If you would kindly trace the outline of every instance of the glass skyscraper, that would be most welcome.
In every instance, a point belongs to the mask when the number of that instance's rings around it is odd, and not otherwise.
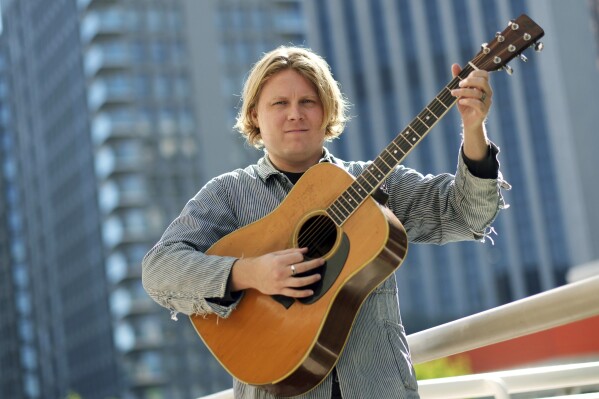
[[[87,398],[190,398],[227,388],[232,380],[209,354],[189,323],[172,321],[168,312],[151,301],[141,286],[140,260],[191,196],[215,173],[253,161],[258,153],[245,147],[231,131],[244,70],[248,70],[257,53],[287,41],[304,42],[299,2],[191,1],[136,0],[117,2],[109,0],[60,0],[49,3],[33,0],[2,0],[3,29],[0,79],[2,179],[0,200],[2,303],[2,318],[0,391],[3,396],[31,398],[61,398],[72,392]]]
[[[3,105],[9,122],[3,134],[4,149],[7,157],[2,160],[7,185],[6,190],[9,243],[8,265],[3,260],[2,269],[11,287],[2,294],[12,306],[3,309],[11,318],[11,342],[4,342],[16,356],[0,378],[2,392],[11,391],[26,397],[61,397],[72,387],[86,386],[83,391],[105,396],[118,393],[119,380],[112,342],[110,317],[106,295],[99,217],[96,205],[96,195],[84,84],[85,80],[80,67],[80,44],[74,4],[69,1],[57,1],[53,3],[10,1],[2,3],[3,19],[2,45],[6,59],[5,79],[10,92]]]
[[[514,187],[504,195],[511,207],[502,213],[494,225],[498,235],[491,237],[495,244],[465,243],[438,247],[411,245],[406,262],[399,271],[400,296],[405,323],[409,331],[418,330],[540,292],[564,283],[568,268],[598,257],[595,233],[592,228],[599,215],[593,204],[598,198],[595,185],[584,184],[593,180],[589,173],[598,163],[590,153],[598,142],[592,133],[592,90],[597,90],[597,71],[592,69],[593,55],[588,2],[526,1],[404,0],[342,1],[321,2],[305,1],[308,43],[329,60],[336,76],[353,105],[354,119],[341,139],[333,144],[334,152],[347,159],[369,159],[376,155],[451,79],[450,64],[465,64],[475,56],[482,43],[494,39],[496,31],[503,31],[508,21],[526,12],[548,32],[543,40],[548,48],[537,56],[532,50],[525,53],[529,59],[527,65],[515,60],[513,77],[501,72],[492,74],[494,106],[487,123],[490,136],[502,149],[500,156],[504,177]],[[460,129],[458,110],[452,110],[406,158],[406,163],[425,173],[452,172],[455,168]],[[575,60],[580,73],[565,72],[566,60]],[[586,96],[577,96],[567,90],[572,86],[583,89]],[[582,37],[590,46],[566,44]]]
[[[281,44],[305,45],[326,57],[353,107],[353,118],[342,138],[329,145],[335,155],[348,160],[373,158],[450,79],[450,64],[466,62],[512,18],[525,11],[547,30],[546,51],[523,65],[514,64],[515,75],[493,74],[494,106],[488,125],[491,138],[501,146],[502,170],[514,189],[504,194],[511,205],[495,224],[495,244],[465,243],[440,247],[411,245],[407,259],[398,273],[404,321],[411,332],[560,285],[569,266],[599,257],[593,225],[599,222],[597,187],[588,184],[597,165],[592,149],[599,144],[592,134],[592,105],[588,100],[597,91],[597,68],[586,67],[597,57],[582,46],[568,46],[569,41],[588,36],[588,3],[551,1],[401,0],[169,0],[1,0],[4,30],[0,40],[0,385],[0,397],[61,398],[74,391],[84,398],[192,398],[231,387],[231,380],[205,348],[183,315],[174,323],[167,310],[153,303],[140,286],[141,258],[199,188],[212,176],[251,163],[262,154],[248,147],[232,129],[246,72],[261,54]],[[460,128],[458,111],[452,110],[405,161],[426,174],[455,170]],[[575,59],[581,73],[565,73],[567,60]]]

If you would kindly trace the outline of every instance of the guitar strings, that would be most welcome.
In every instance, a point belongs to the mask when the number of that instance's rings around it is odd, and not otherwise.
[[[330,239],[331,235],[337,231],[330,228],[330,224],[328,218],[323,215],[319,215],[317,221],[312,223],[307,230],[301,233],[299,240],[306,240],[306,235],[310,236],[307,240],[308,247],[319,248],[325,240]],[[451,81],[431,103],[427,108],[434,114],[438,121],[449,108],[454,104],[456,100],[451,94],[449,90],[457,86],[458,82],[463,78],[459,75]],[[329,208],[332,213],[339,216],[334,210],[332,206],[336,206],[339,210],[339,204],[345,211],[349,211],[340,200],[344,195],[349,194],[349,190],[353,188],[355,182],[363,188],[357,178],[347,190],[343,192],[338,200],[334,201]],[[419,137],[419,141],[429,132],[432,126],[423,125],[428,129],[424,132],[420,133],[412,127],[412,129]],[[390,156],[389,152],[385,149],[378,158],[381,158],[385,164],[389,165],[384,159],[385,153]],[[399,135],[396,139],[403,140],[411,147],[414,147],[403,135]],[[349,214],[340,219],[344,222],[354,211],[350,209]],[[465,68],[460,75],[466,75],[470,73],[469,68]],[[361,174],[368,183],[371,183],[366,175]],[[374,187],[370,195],[378,186],[378,184],[370,184]],[[397,144],[394,139],[393,143],[401,149],[401,144]],[[362,198],[354,210],[363,202]],[[365,170],[372,175],[372,171]],[[448,107],[444,104],[448,102]],[[401,161],[396,159],[396,163]],[[404,152],[403,156],[407,155]]]
[[[337,230],[333,231],[327,226],[328,219],[323,216],[319,216],[317,222],[312,223],[310,227],[300,235],[300,240],[306,239],[306,235],[310,236],[307,243],[313,246],[319,247],[325,240],[330,239],[331,234]],[[347,194],[351,195],[349,191],[357,183],[363,190],[363,186],[359,183],[359,178],[363,177],[365,181],[373,187],[373,191],[370,194],[378,187],[378,184],[372,184],[365,173],[370,173],[373,178],[372,171],[366,169],[350,186],[329,208],[330,212],[337,216],[344,222],[353,213],[352,209],[347,209],[341,200]],[[458,80],[457,76],[449,85],[444,88],[431,104],[427,108],[434,114],[438,121],[443,115],[453,104],[455,100],[448,90],[453,87],[457,87]],[[400,143],[392,142],[402,151],[404,157],[406,154],[401,147],[401,140],[405,141],[410,147],[414,147],[402,134],[395,139],[399,139]],[[411,128],[418,136],[420,141],[424,136],[433,126],[429,127],[424,124],[428,130],[424,132],[419,132],[413,128]],[[388,165],[384,158],[385,155],[391,156],[386,148],[378,158],[382,159],[384,163]],[[339,210],[348,212],[348,216],[339,217]],[[363,202],[362,198],[354,210]],[[446,101],[450,103],[449,106],[445,106]],[[337,207],[337,212],[332,208]],[[395,159],[397,164],[400,160]],[[376,164],[374,165],[380,170]],[[442,103],[440,106],[438,102]]]
[[[331,214],[337,216],[341,223],[332,222],[336,225],[341,226],[353,213],[368,196],[373,194],[380,184],[372,184],[365,172],[370,173],[374,179],[375,176],[366,168],[352,183],[325,211],[325,215],[317,215],[315,220],[305,231],[301,232],[297,243],[305,241],[309,249],[311,247],[317,249],[327,240],[331,240],[331,235],[336,234],[336,229],[331,229]],[[442,90],[426,108],[436,116],[436,124],[455,103],[457,99],[451,95],[451,89],[459,87],[459,81],[463,80],[474,68],[477,58],[485,57],[480,53],[447,85]],[[389,163],[385,161],[385,155],[395,158],[393,164],[397,165],[407,154],[401,147],[401,139],[410,146],[409,152],[415,145],[411,144],[402,132],[391,142],[403,153],[399,159],[390,154],[387,146],[372,163],[380,172],[380,168],[375,163],[379,158],[389,167]],[[348,210],[341,201],[345,195],[349,195],[355,202],[356,198],[348,191],[352,190],[356,191],[354,185],[358,185],[363,190],[365,189],[359,180],[362,178],[373,187],[369,194],[358,201]],[[420,122],[428,129],[420,133],[411,126],[415,122],[419,120],[417,116],[407,128],[417,134],[419,138],[416,144],[431,130],[434,124],[429,127],[424,122]],[[344,210],[348,212],[347,216],[343,215],[339,215],[340,210]],[[335,206],[338,210],[333,209]],[[389,172],[394,168],[392,167]]]

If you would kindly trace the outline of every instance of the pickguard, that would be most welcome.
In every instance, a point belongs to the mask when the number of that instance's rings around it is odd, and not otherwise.
[[[311,289],[315,292],[312,296],[298,299],[301,303],[307,304],[311,304],[319,300],[332,286],[340,274],[347,259],[350,247],[349,237],[342,231],[342,237],[336,252],[321,266],[308,272],[299,274],[295,277],[300,277],[316,273],[320,273],[322,278],[317,282],[301,289]],[[282,295],[272,295],[272,298],[288,309],[293,305],[295,298]],[[304,259],[309,261],[309,256]]]

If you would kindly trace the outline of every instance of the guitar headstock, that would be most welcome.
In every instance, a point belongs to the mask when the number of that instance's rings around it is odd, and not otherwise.
[[[532,46],[538,51],[542,51],[543,45],[538,41],[544,34],[544,30],[525,14],[523,14],[516,19],[511,21],[503,32],[497,32],[495,38],[489,43],[484,43],[481,50],[471,62],[477,68],[490,72],[504,69],[511,75],[512,69],[506,64],[517,56],[521,57],[523,61],[526,61],[526,57],[520,53]]]

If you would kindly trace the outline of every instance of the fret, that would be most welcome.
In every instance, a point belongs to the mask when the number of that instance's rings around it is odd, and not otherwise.
[[[413,146],[410,142],[408,135],[402,134],[401,136],[397,138],[395,144],[400,148],[404,155],[405,154],[409,153],[413,147]]]
[[[456,77],[411,122],[379,155],[356,179],[344,193],[333,202],[327,211],[336,224],[341,226],[362,202],[378,188],[393,169],[430,130],[443,115],[455,104],[456,98],[451,95],[450,87],[457,87],[460,80]]]
[[[384,152],[387,152],[395,161],[397,164],[406,154],[395,142],[396,139],[390,143],[388,147],[385,148]]]
[[[347,192],[354,200],[357,203],[361,203],[362,201],[366,196],[363,189],[354,187],[357,183],[358,182],[353,182],[348,189]],[[360,192],[363,194],[365,195],[361,195]],[[357,190],[359,189],[360,191]]]
[[[385,174],[381,172],[379,168],[378,169],[374,163],[372,163],[369,167],[364,170],[370,174],[371,178],[367,180],[373,180],[373,184],[371,185],[374,187],[378,186],[385,176],[386,172]]]
[[[356,198],[356,206],[359,206],[370,193],[368,190],[364,189],[358,180],[355,180],[350,186],[347,191],[352,191],[354,194],[353,198]]]
[[[330,208],[332,207],[329,207],[326,211],[327,215],[332,219],[337,226],[341,226],[344,223],[345,219],[341,217]]]
[[[374,162],[375,162],[380,159],[385,165],[385,166],[389,171],[394,168],[394,164],[393,162],[389,163],[385,158],[391,157],[392,158],[395,160],[395,158],[389,153],[387,149],[384,150]]]
[[[444,112],[450,108],[455,102],[457,99],[451,93],[450,91],[446,86],[437,97],[439,103],[446,109],[442,112]]]
[[[428,124],[426,119],[419,118],[421,117],[419,115],[415,118],[428,129],[432,126]]]
[[[344,198],[342,193],[342,195],[334,202],[337,202],[338,206],[338,207],[343,215],[345,215],[349,216],[353,211],[347,202]]]
[[[439,116],[435,114],[432,110],[435,109],[433,104],[437,101],[435,100],[418,115],[418,119],[422,121],[429,129],[436,123],[439,118]]]
[[[335,212],[335,213],[340,219],[345,220],[350,214],[343,210],[339,203],[338,199],[333,202],[329,208],[331,211]]]
[[[402,136],[402,137],[410,146],[410,151],[412,146],[416,144],[421,137],[421,135],[417,130],[413,128],[414,123],[411,123],[408,127],[408,128]],[[423,128],[422,124],[419,128]],[[403,145],[402,148],[406,148]]]
[[[427,108],[432,114],[436,119],[436,121],[435,122],[439,120],[444,114],[446,111],[446,107],[437,96],[428,106]]]
[[[459,88],[459,84],[461,80],[464,80],[459,76],[458,76],[450,82],[446,87],[449,90]]]
[[[327,212],[333,213],[332,218],[336,224],[342,225],[362,202],[378,188],[393,169],[430,130],[447,111],[455,104],[456,98],[451,95],[451,90],[459,86],[460,78],[456,77],[415,117],[412,121],[379,155],[356,179],[345,192],[334,201]]]
[[[377,163],[380,159],[379,155],[369,167],[371,170],[371,172],[379,181],[385,177],[383,176],[391,170],[389,169],[386,170],[381,168],[382,164],[381,166],[377,165]],[[373,171],[372,169],[376,169],[376,171]]]
[[[411,142],[416,143],[420,137],[424,135],[429,129],[428,127],[419,120],[415,119],[410,123],[409,127],[415,131],[418,135],[419,136],[417,140],[415,140],[412,138],[410,138]]]
[[[331,204],[327,210],[327,213],[331,215],[337,225],[341,225],[345,219],[345,216],[338,210],[340,209],[338,203],[337,205],[337,201],[336,201]]]
[[[446,88],[440,91],[442,92],[436,97],[434,98],[438,101],[435,102],[443,107],[441,110],[441,114],[443,114],[452,106],[455,101],[455,97],[451,95],[451,92]],[[443,90],[446,90],[446,93],[443,93]],[[447,104],[444,102],[448,101],[448,103]],[[445,99],[445,101],[442,100]]]
[[[360,202],[356,202],[354,199],[347,190],[341,196],[345,202],[347,208],[350,212],[350,214],[359,206]]]
[[[362,172],[362,174],[371,187],[369,191],[373,192],[374,190],[378,185],[379,181],[373,171],[369,167]],[[366,175],[365,172],[369,172]]]
[[[347,192],[349,191],[345,191],[341,196],[340,199],[341,199],[346,202],[345,203],[347,209],[349,210],[350,214],[354,211],[356,206],[357,206],[355,201],[352,196]]]
[[[361,199],[363,199],[367,197],[369,195],[367,190],[363,187],[359,180],[356,180],[353,184],[352,186],[357,186],[357,188],[355,188],[356,193],[357,192]]]
[[[365,190],[369,194],[373,192],[376,187],[377,186],[372,185],[367,179],[363,171],[358,177],[356,180],[360,182],[361,189]]]
[[[544,31],[525,16],[517,18],[522,23],[511,22],[509,27],[494,39],[492,43],[485,43],[482,50],[470,61],[463,68],[413,120],[391,142],[355,180],[345,192],[329,207],[331,212],[335,214],[334,221],[339,225],[343,224],[347,219],[368,196],[373,194],[391,172],[401,161],[425,136],[456,102],[457,98],[452,95],[451,91],[460,87],[460,82],[467,78],[469,74],[476,70],[495,71],[506,67],[507,62],[519,54],[525,49],[537,43],[535,37],[543,37]],[[523,36],[517,29],[526,24],[528,28],[533,28],[533,32],[524,32]],[[510,43],[505,39],[509,36],[516,36],[514,42]]]

